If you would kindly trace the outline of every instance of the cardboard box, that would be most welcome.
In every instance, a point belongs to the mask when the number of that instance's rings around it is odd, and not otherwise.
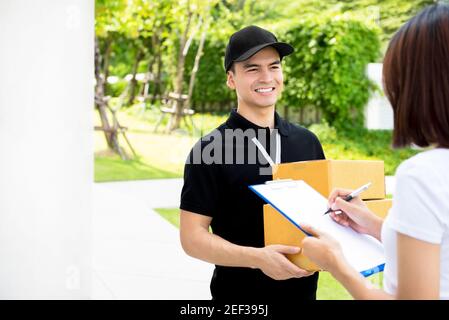
[[[389,211],[392,206],[392,199],[381,199],[377,200],[364,200],[364,202],[370,210],[380,217],[384,219],[387,215]]]
[[[263,208],[264,214],[264,229],[265,245],[278,244],[302,247],[302,241],[306,235],[296,226],[270,205],[266,204]],[[318,266],[312,262],[305,256],[303,254],[299,253],[300,254],[286,255],[288,259],[301,268],[310,271],[316,271],[320,270]]]
[[[358,160],[314,160],[280,164],[275,167],[273,171],[273,179],[286,179],[303,180],[320,193],[327,198],[334,188],[356,189],[369,182],[373,184],[365,191],[361,195],[362,199],[385,199],[385,188],[384,165],[384,161]]]

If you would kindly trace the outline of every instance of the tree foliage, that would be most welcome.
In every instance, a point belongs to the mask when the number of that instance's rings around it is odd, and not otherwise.
[[[300,20],[289,29],[285,36],[285,40],[296,48],[295,52],[287,58],[285,62],[286,88],[283,95],[283,102],[291,107],[298,108],[309,106],[314,106],[320,109],[326,121],[337,127],[348,127],[361,126],[363,122],[363,108],[369,97],[371,85],[365,73],[366,65],[376,59],[379,54],[379,47],[378,32],[375,26],[369,26],[351,15],[341,14],[339,15],[316,16]]]
[[[354,116],[357,123],[359,106],[366,99],[370,87],[363,75],[361,63],[381,61],[382,54],[377,54],[378,46],[370,26],[363,28],[367,23],[378,27],[377,34],[381,42],[381,53],[394,31],[423,7],[434,2],[433,0],[283,0],[122,0],[96,0],[96,35],[99,41],[100,52],[109,63],[103,66],[103,73],[121,77],[131,73],[137,58],[142,59],[137,65],[137,72],[150,72],[156,76],[160,67],[158,82],[151,83],[151,93],[157,94],[174,90],[180,49],[180,39],[187,24],[187,6],[193,14],[188,37],[192,35],[200,21],[210,21],[193,92],[192,105],[235,105],[235,96],[226,86],[223,64],[224,50],[230,35],[244,26],[255,24],[273,31],[280,40],[293,41],[298,53],[295,59],[288,58],[286,67],[287,93],[281,103],[293,108],[308,105],[319,107],[331,121],[345,114],[340,107],[346,106],[348,115]],[[182,88],[186,92],[200,39],[201,28],[192,37],[191,47],[186,57]],[[324,18],[342,16],[346,13],[358,18],[358,22],[339,22]],[[124,82],[105,88],[106,94],[117,95],[124,89]],[[301,26],[311,31],[308,35],[294,29]],[[363,59],[357,59],[362,52],[371,51],[374,55],[362,54]],[[295,60],[298,65],[288,64],[289,60]],[[322,79],[321,84],[316,81],[318,76]],[[345,63],[354,59],[358,63]],[[350,36],[353,27],[356,34]],[[301,56],[307,61],[298,61]]]

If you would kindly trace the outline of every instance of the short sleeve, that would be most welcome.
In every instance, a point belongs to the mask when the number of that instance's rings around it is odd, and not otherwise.
[[[310,131],[312,138],[312,139],[314,142],[314,150],[316,159],[325,159],[325,155],[321,144],[318,138],[314,133]]]
[[[212,217],[215,215],[219,194],[219,168],[215,163],[207,164],[202,161],[197,162],[192,155],[195,149],[195,146],[190,153],[185,165],[184,172],[184,183],[181,194],[180,209]]]
[[[396,186],[393,199],[393,205],[388,217],[390,226],[396,231],[419,240],[436,244],[440,244],[442,240],[445,228],[440,216],[445,209],[444,199],[444,195],[441,191],[439,177],[427,166],[423,167],[412,163],[405,163],[398,168],[396,176]]]

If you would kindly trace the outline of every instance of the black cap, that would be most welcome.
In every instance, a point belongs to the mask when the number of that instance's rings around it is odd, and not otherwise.
[[[274,34],[266,30],[256,26],[249,26],[240,30],[232,35],[226,48],[224,67],[227,73],[233,62],[246,60],[264,48],[270,46],[277,50],[281,59],[285,56],[290,54],[294,51],[293,47],[286,43],[278,42]]]

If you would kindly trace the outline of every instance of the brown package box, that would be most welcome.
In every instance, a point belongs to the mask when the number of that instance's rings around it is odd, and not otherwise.
[[[305,161],[280,164],[275,167],[273,171],[273,180],[278,179],[286,179],[303,180],[308,184],[327,198],[334,188],[342,188],[354,190],[371,181],[371,186],[361,194],[361,199],[385,199],[384,161],[358,160],[314,160],[312,161]]]
[[[365,203],[369,209],[377,215],[382,218],[386,217],[389,211],[392,206],[392,199],[380,199],[376,200],[364,200]]]
[[[266,204],[263,209],[264,213],[264,231],[265,245],[278,244],[289,245],[291,246],[302,247],[302,240],[307,236],[300,229],[270,205]],[[312,262],[305,256],[300,253],[299,254],[287,255],[288,259],[301,268],[310,271],[318,271],[319,267]]]

